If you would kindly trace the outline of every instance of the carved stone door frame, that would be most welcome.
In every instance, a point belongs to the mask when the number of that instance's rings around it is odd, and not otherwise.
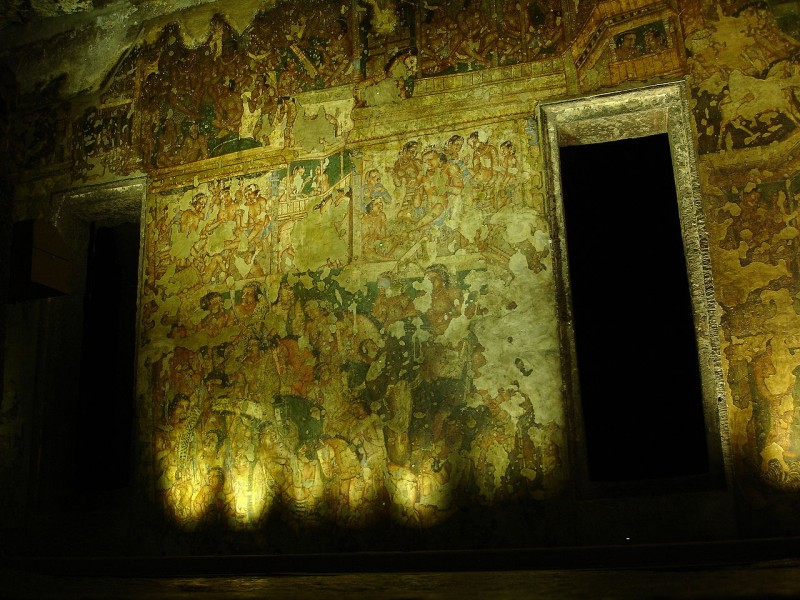
[[[574,441],[571,450],[572,473],[579,492],[589,496],[602,495],[608,486],[599,486],[589,481],[584,430],[579,391],[569,272],[567,257],[559,148],[566,146],[601,143],[660,134],[668,134],[686,260],[702,382],[703,409],[710,472],[702,485],[703,490],[725,488],[731,474],[725,387],[721,364],[718,316],[702,202],[687,90],[684,80],[668,83],[539,105],[538,115],[546,178],[546,206],[553,243],[554,272],[558,296],[558,311],[565,398]]]

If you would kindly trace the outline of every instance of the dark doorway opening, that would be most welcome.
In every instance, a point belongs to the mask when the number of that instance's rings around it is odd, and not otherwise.
[[[77,432],[77,481],[87,489],[110,490],[125,487],[129,482],[132,468],[131,444],[134,410],[136,305],[138,284],[139,246],[139,223],[128,223],[110,227],[91,225],[87,269],[81,361],[81,401]]]
[[[606,143],[562,147],[560,153],[565,226],[581,407],[584,426],[589,479],[598,482],[619,482],[686,477],[708,473],[709,466],[697,345],[668,136],[663,134]]]

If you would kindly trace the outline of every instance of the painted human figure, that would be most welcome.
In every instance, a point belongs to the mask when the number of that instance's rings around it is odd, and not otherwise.
[[[444,334],[451,320],[461,315],[463,299],[461,291],[456,287],[451,285],[449,272],[440,264],[436,264],[426,269],[425,278],[431,282],[431,302],[426,314],[430,329],[437,337]]]
[[[318,195],[326,192],[330,189],[331,185],[330,179],[327,171],[328,161],[327,158],[315,167],[311,176],[311,195]]]
[[[454,23],[446,22],[432,23],[424,25],[422,34],[424,43],[420,61],[420,70],[427,75],[433,75],[443,73],[454,67],[453,49],[456,44],[457,27]]]
[[[362,234],[362,248],[364,257],[368,259],[372,258],[383,259],[389,254],[390,249],[388,241],[387,216],[384,210],[384,203],[380,197],[369,202],[366,206],[365,213],[361,216]]]
[[[448,195],[453,197],[449,203],[455,210],[455,201],[459,201],[469,176],[469,174],[460,155],[464,142],[463,136],[458,135],[453,135],[444,145],[443,153],[446,160],[443,168],[447,178],[446,186]]]
[[[346,436],[355,452],[356,462],[355,477],[351,478],[347,487],[348,515],[350,524],[358,525],[364,522],[369,515],[369,507],[383,494],[386,466],[388,458],[383,433],[383,425],[378,415],[373,413],[365,404],[357,401],[349,403],[350,415],[347,421],[349,425]]]
[[[472,182],[479,189],[483,191],[486,199],[493,197],[497,173],[499,166],[499,155],[497,149],[492,145],[487,142],[481,141],[479,134],[476,130],[468,136],[467,144],[472,150],[472,158],[470,168]]]
[[[179,346],[175,348],[169,363],[169,368],[162,374],[162,378],[159,384],[169,393],[173,393],[184,397],[188,400],[191,395],[194,394],[202,382],[202,373],[198,370],[197,358],[195,353],[186,348]]]
[[[275,131],[282,126],[283,138],[283,148],[289,148],[294,145],[294,139],[293,130],[298,114],[298,107],[295,99],[288,95],[282,95],[278,98],[276,111],[273,117],[272,125]]]
[[[350,36],[342,32],[330,37],[327,47],[322,49],[323,60],[323,64],[320,68],[320,73],[326,86],[332,86],[344,81],[344,77],[352,71],[351,50]]]
[[[645,53],[660,53],[668,48],[667,41],[663,33],[651,28],[649,28],[644,31],[644,35]]]
[[[633,59],[639,57],[641,53],[637,43],[637,35],[633,32],[625,32],[617,43],[616,52],[616,59],[619,61],[624,61]]]
[[[238,317],[240,321],[245,322],[254,317],[260,317],[263,311],[258,309],[263,307],[260,301],[262,296],[261,291],[257,283],[249,282],[242,287],[240,300],[238,304],[235,308]]]
[[[190,125],[187,133],[184,137],[178,150],[178,154],[179,158],[182,163],[189,163],[208,158],[208,144],[206,136],[201,135],[198,123],[193,121]]]
[[[225,474],[221,467],[213,467],[207,471],[205,484],[195,493],[192,503],[192,511],[195,518],[202,519],[205,526],[210,527],[219,526],[226,520],[230,507],[231,494],[227,485]]]
[[[499,209],[513,200],[515,189],[519,183],[520,172],[516,152],[511,141],[507,140],[500,145],[500,169],[498,185],[498,192],[495,199],[495,207]]]
[[[404,319],[416,316],[417,312],[411,297],[404,292],[401,285],[392,281],[389,277],[384,276],[379,279],[376,294],[371,311],[372,317],[386,330],[395,323]]]
[[[390,205],[392,201],[392,197],[381,181],[380,171],[374,168],[367,171],[365,178],[365,183],[363,187],[363,200],[362,209],[366,210],[367,205],[377,199],[381,200],[384,206]]]
[[[490,55],[494,50],[499,38],[489,19],[484,19],[479,8],[466,8],[458,13],[456,20],[459,34],[452,54],[460,62],[482,68],[487,68],[492,66]]]
[[[184,268],[194,265],[199,273],[203,273],[205,262],[205,241],[202,234],[207,216],[206,212],[208,197],[206,193],[200,192],[193,195],[189,208],[181,213],[178,220],[180,233],[191,245],[188,255],[178,261],[178,266]]]
[[[403,187],[403,196],[397,217],[399,221],[413,222],[413,217],[412,207],[421,181],[423,170],[422,162],[418,155],[419,149],[419,141],[409,141],[403,145],[393,166],[391,172],[393,182],[396,188]]]
[[[206,261],[204,267],[203,281],[207,283],[215,280],[219,282],[223,281],[234,271],[233,256],[239,242],[238,237],[234,234],[240,226],[242,216],[243,206],[232,196],[229,183],[213,182],[208,183],[212,196],[211,204],[218,207],[217,217],[208,219],[201,235],[206,241]]]
[[[220,292],[210,292],[201,299],[201,309],[207,311],[207,313],[200,322],[197,327],[198,331],[204,332],[212,338],[218,336],[225,328],[230,327],[236,324],[235,316],[228,310],[223,307],[223,300]]]
[[[441,229],[451,215],[450,201],[461,193],[459,188],[450,188],[451,175],[448,171],[447,157],[436,149],[429,149],[422,154],[424,169],[419,187],[413,203],[414,231],[426,230],[430,225],[434,225],[437,229]],[[441,234],[440,230],[430,234],[435,238]]]
[[[311,179],[313,175],[305,176],[306,170],[303,165],[296,165],[292,171],[292,192],[295,197],[300,197],[306,195],[305,188],[308,183]]]
[[[216,221],[224,223],[233,222],[239,225],[241,208],[231,192],[230,182],[212,181],[209,184],[209,190],[212,196],[212,203],[219,207]],[[207,229],[215,227],[210,223]]]
[[[246,237],[247,247],[239,246],[239,254],[250,267],[249,275],[253,277],[266,275],[269,270],[269,263],[270,240],[272,228],[272,204],[268,198],[261,194],[259,186],[254,182],[245,187],[243,197],[244,210],[242,212],[241,227]]]
[[[776,426],[774,412],[780,402],[768,387],[767,379],[777,374],[777,370],[773,360],[773,341],[769,340],[762,351],[753,357],[751,364],[751,379],[755,392],[753,400],[753,417],[755,424],[756,446],[758,453],[770,444],[775,434],[772,430]]]
[[[190,204],[190,208],[182,212],[179,220],[180,232],[187,235],[194,231],[200,230],[205,218],[205,213],[207,201],[207,194],[201,192],[195,194],[192,199]]]

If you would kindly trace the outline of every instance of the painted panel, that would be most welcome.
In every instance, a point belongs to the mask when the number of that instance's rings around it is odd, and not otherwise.
[[[757,3],[734,2],[718,5],[686,2],[682,15],[694,100],[693,105],[705,199],[705,205],[716,294],[722,309],[721,341],[727,385],[731,449],[739,485],[749,505],[755,508],[744,521],[764,525],[763,517],[783,533],[796,526],[786,516],[797,508],[794,492],[800,488],[798,394],[800,310],[800,279],[798,275],[798,173],[800,169],[794,150],[798,140],[797,60],[798,41],[784,32],[792,33],[793,3]]]
[[[294,160],[268,171],[214,178],[180,187],[152,188],[148,202],[146,277],[140,355],[147,382],[145,392],[153,403],[157,486],[167,513],[187,530],[210,527],[254,528],[276,518],[301,529],[328,522],[340,527],[361,527],[390,520],[406,527],[429,527],[451,519],[468,507],[548,498],[564,486],[564,433],[552,274],[541,197],[532,193],[542,181],[529,167],[539,148],[531,149],[519,123],[390,142],[360,152]]]
[[[564,46],[564,29],[561,2],[545,1],[519,2],[515,0],[491,2],[472,2],[460,0],[452,0],[434,4],[420,3],[420,33],[418,42],[421,53],[421,69],[423,76],[457,73],[520,63],[558,53]]]

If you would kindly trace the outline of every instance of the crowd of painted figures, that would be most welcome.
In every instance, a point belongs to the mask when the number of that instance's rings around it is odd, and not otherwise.
[[[515,143],[507,139],[497,146],[490,137],[481,132],[474,131],[466,135],[454,134],[442,142],[423,146],[418,140],[404,142],[392,165],[366,169],[363,186],[361,226],[362,257],[374,261],[400,260],[420,249],[426,241],[433,243],[439,256],[458,252],[497,252],[502,259],[507,260],[509,248],[496,234],[504,232],[503,224],[497,225],[492,219],[510,206],[531,207],[531,175],[517,155]]]
[[[20,132],[35,132],[36,144],[21,143],[13,155],[27,168],[70,159],[74,178],[84,179],[178,165],[251,148],[298,146],[292,134],[301,111],[297,103],[304,93],[346,84],[354,87],[358,98],[360,81],[387,77],[386,87],[406,87],[404,95],[411,95],[413,76],[430,76],[523,62],[561,49],[564,39],[560,3],[554,0],[508,1],[491,10],[482,4],[465,0],[413,5],[405,19],[421,22],[416,39],[406,39],[400,47],[413,48],[420,58],[419,68],[408,69],[395,53],[379,54],[386,66],[371,74],[361,70],[369,63],[359,45],[378,35],[371,21],[377,14],[365,6],[354,14],[351,1],[322,0],[300,4],[286,1],[258,14],[245,30],[238,34],[220,14],[213,18],[207,40],[193,47],[176,23],[165,26],[157,40],[136,45],[113,69],[99,102],[70,117],[68,105],[59,121],[49,110],[34,113],[19,123]],[[331,121],[340,136],[342,124],[331,109],[320,116]],[[401,2],[392,13],[408,13]],[[404,82],[390,71],[401,69]],[[387,44],[382,40],[369,43],[381,48]],[[72,141],[60,149],[57,139]]]
[[[326,521],[354,527],[388,516],[407,525],[436,524],[470,500],[483,504],[548,493],[559,469],[561,437],[557,419],[541,420],[523,380],[537,373],[521,356],[502,357],[517,370],[514,376],[487,384],[488,343],[479,325],[497,314],[517,311],[522,297],[498,299],[479,282],[507,282],[511,262],[535,273],[546,269],[546,245],[509,241],[514,212],[530,206],[531,181],[518,137],[480,130],[434,140],[408,139],[380,160],[366,153],[363,173],[345,166],[346,158],[289,163],[284,170],[212,181],[151,197],[148,214],[141,342],[155,414],[158,484],[168,511],[189,528],[223,523],[237,527],[255,526],[279,507],[298,525]],[[299,98],[311,91],[352,84],[357,102],[384,88],[409,97],[413,78],[482,69],[536,59],[564,48],[562,3],[554,0],[477,2],[469,0],[416,4],[410,52],[393,57],[366,21],[380,3],[325,0],[315,3],[278,2],[240,34],[216,17],[205,42],[192,48],[177,26],[167,26],[156,41],[136,47],[122,60],[100,105],[76,116],[59,101],[14,123],[3,121],[9,153],[30,169],[70,160],[77,178],[101,165],[115,174],[179,166],[220,154],[258,147],[309,149],[299,138],[313,120],[329,122],[334,139],[342,135],[343,118],[326,110],[305,116]],[[778,488],[800,488],[800,386],[800,340],[784,334],[800,313],[796,178],[768,174],[730,189],[737,167],[716,165],[729,153],[790,142],[800,126],[798,41],[779,30],[768,3],[730,0],[679,3],[695,121],[711,226],[712,265],[726,328],[732,333],[721,347],[730,391],[733,452],[751,473],[766,474]],[[617,34],[612,43],[615,60],[624,61],[657,51],[671,40],[661,26],[643,26]],[[365,40],[386,61],[387,76],[358,87]],[[353,258],[375,267],[378,275],[354,275]],[[575,1],[578,14],[586,15],[597,2]]]
[[[422,10],[419,46],[421,50],[421,71],[423,75],[438,75],[519,63],[556,52],[563,47],[562,10],[561,3],[553,0],[540,0],[529,2],[520,2],[516,0],[504,0],[493,7],[482,8],[480,3],[468,2],[440,3],[436,5],[425,4]]]
[[[515,143],[507,139],[497,146],[487,134],[476,131],[464,135],[454,134],[441,143],[424,145],[416,139],[403,143],[393,162],[368,168],[361,179],[360,206],[354,206],[353,167],[348,153],[294,163],[269,173],[215,180],[186,189],[175,203],[170,190],[150,209],[145,291],[152,296],[144,305],[145,323],[152,325],[149,315],[156,309],[170,279],[183,282],[182,293],[191,294],[209,285],[230,285],[241,280],[295,271],[345,267],[352,260],[351,227],[360,231],[361,259],[374,262],[415,260],[421,254],[438,256],[482,252],[503,263],[520,248],[533,269],[539,271],[548,252],[527,242],[515,246],[507,243],[505,214],[510,210],[531,207],[531,175],[518,157]],[[388,173],[386,185],[382,173]]]
[[[186,163],[208,157],[260,146],[293,146],[291,133],[297,115],[296,96],[302,92],[334,86],[352,80],[352,33],[347,11],[341,2],[328,2],[308,8],[292,3],[281,4],[279,18],[270,12],[257,18],[240,37],[221,19],[214,20],[208,41],[196,49],[188,48],[182,43],[179,31],[167,29],[156,44],[143,48],[138,58],[141,83],[137,104],[145,164],[160,167]]]
[[[362,526],[386,517],[408,526],[428,526],[443,520],[464,502],[489,503],[546,493],[559,466],[558,426],[537,422],[531,400],[515,381],[497,389],[477,389],[473,382],[487,362],[471,324],[486,310],[474,272],[454,272],[441,264],[433,264],[420,277],[402,277],[390,272],[350,293],[336,284],[337,273],[282,279],[276,298],[270,301],[260,283],[251,280],[231,295],[211,291],[200,299],[204,317],[195,324],[173,323],[168,335],[172,347],[151,365],[154,400],[159,409],[156,440],[160,488],[170,513],[188,528],[205,522],[238,527],[256,527],[277,504],[298,527],[326,521],[345,526]],[[518,377],[527,376],[523,364]]]
[[[28,168],[71,160],[75,178],[173,166],[249,148],[295,145],[292,132],[299,113],[298,98],[306,92],[348,84],[357,87],[367,58],[360,45],[378,35],[374,29],[375,10],[353,11],[352,3],[339,0],[322,0],[312,3],[281,2],[258,15],[241,34],[233,30],[222,16],[213,18],[207,40],[195,48],[187,44],[178,25],[167,25],[156,42],[136,45],[115,68],[99,104],[70,117],[70,106],[55,102],[45,110],[32,112],[11,127],[12,152],[8,154]],[[686,41],[695,99],[695,109],[700,153],[763,145],[784,139],[798,127],[796,91],[799,83],[794,60],[799,42],[782,31],[766,4],[738,1],[713,4],[688,3],[684,12]],[[432,76],[530,61],[564,49],[562,4],[554,0],[508,1],[483,3],[455,0],[433,4],[419,3],[412,8],[415,39],[406,39],[400,47],[416,48],[420,65],[405,76]],[[672,43],[660,20],[614,36],[614,60],[621,61],[659,52]],[[589,14],[595,2],[576,2],[576,25]],[[387,71],[401,64],[391,53],[381,53]],[[373,39],[369,47],[390,47]],[[321,117],[338,121],[331,110]]]
[[[156,298],[162,298],[170,281],[181,281],[181,292],[191,294],[208,285],[232,285],[235,281],[291,271],[298,262],[305,270],[346,265],[350,255],[348,239],[352,195],[349,156],[344,152],[321,160],[305,161],[271,172],[208,182],[188,189],[181,195],[183,201],[174,202],[174,197],[161,195],[160,202],[150,207],[145,287],[144,291],[151,299],[145,306],[145,316],[156,306]],[[305,239],[315,240],[321,247],[303,243]]]
[[[527,208],[513,142],[508,139],[495,148],[485,131],[451,136],[440,146],[414,140],[397,144],[395,157],[368,168],[362,179],[361,204],[362,268],[387,262],[380,276],[355,275],[346,243],[352,197],[346,157],[334,157],[239,181],[216,181],[158,195],[149,212],[142,345],[148,359],[153,401],[160,411],[156,418],[159,479],[166,506],[188,528],[211,522],[244,527],[256,526],[278,505],[299,525],[325,521],[356,527],[386,517],[408,525],[429,526],[449,516],[463,502],[484,503],[551,492],[558,467],[561,428],[557,420],[537,421],[531,398],[517,379],[530,377],[535,369],[518,356],[509,381],[475,384],[488,360],[479,324],[499,310],[487,290],[486,278],[508,278],[511,255],[518,255],[529,272],[542,273],[546,251],[536,255],[528,235],[509,246],[507,224],[491,219]],[[472,255],[442,249],[448,263],[430,261],[438,246],[464,242]],[[303,226],[315,244],[286,244]],[[472,258],[496,253],[494,264],[476,270]],[[428,248],[424,257],[404,247],[412,238]],[[502,314],[519,307],[509,298]],[[466,214],[477,222],[469,234]],[[390,174],[386,187],[381,183],[381,171]],[[316,263],[302,253],[320,253]],[[387,226],[384,204],[391,213],[391,226]],[[333,171],[345,176],[334,184]]]

